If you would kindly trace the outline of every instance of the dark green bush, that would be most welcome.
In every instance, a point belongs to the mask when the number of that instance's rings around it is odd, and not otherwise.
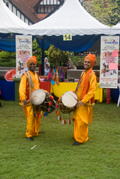
[[[8,62],[5,61],[4,63],[0,61],[0,66],[3,67],[16,67],[16,60],[12,60]]]

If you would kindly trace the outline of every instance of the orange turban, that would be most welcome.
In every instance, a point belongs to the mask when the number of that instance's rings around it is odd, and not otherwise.
[[[37,65],[37,61],[35,56],[33,56],[27,60],[27,66],[28,68],[31,62],[32,64],[32,62],[36,64],[34,65]]]
[[[90,53],[85,57],[84,62],[87,58],[89,60],[92,66],[92,68],[93,68],[95,64],[96,58],[95,54],[91,55],[93,54]]]

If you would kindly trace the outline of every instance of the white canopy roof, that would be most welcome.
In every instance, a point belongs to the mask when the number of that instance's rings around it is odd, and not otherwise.
[[[35,24],[28,27],[28,31],[27,33],[34,35],[39,35],[44,36],[42,35],[53,36],[51,35],[59,36],[65,34],[72,34],[72,36],[79,35],[86,35],[101,34],[110,35],[110,27],[107,26],[101,23],[89,14],[81,5],[78,0],[66,0],[62,7],[53,14],[47,18]]]
[[[28,25],[18,18],[15,14],[11,12],[7,6],[6,6],[2,0],[0,0],[0,33],[19,33],[23,34],[25,29],[27,29],[25,28],[29,26]]]
[[[115,26],[111,27],[111,35],[118,35],[116,34],[120,35],[120,23],[117,23]]]

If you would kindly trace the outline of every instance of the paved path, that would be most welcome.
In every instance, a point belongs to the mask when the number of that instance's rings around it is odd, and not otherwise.
[[[67,70],[67,78],[74,77],[76,79],[78,79],[80,75],[80,73],[85,69],[69,69],[71,70]],[[7,71],[11,69],[16,69],[16,67],[0,67],[0,76],[4,76]],[[36,70],[35,70],[39,76],[39,67],[36,67]],[[118,70],[118,75],[120,75],[120,70]],[[93,70],[96,71],[100,71],[98,70]]]

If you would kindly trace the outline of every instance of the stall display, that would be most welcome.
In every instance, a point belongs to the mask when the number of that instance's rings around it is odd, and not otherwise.
[[[1,95],[4,100],[8,100],[13,101],[15,100],[15,84],[12,80],[12,82],[9,82],[5,80],[0,80],[0,85]]]

